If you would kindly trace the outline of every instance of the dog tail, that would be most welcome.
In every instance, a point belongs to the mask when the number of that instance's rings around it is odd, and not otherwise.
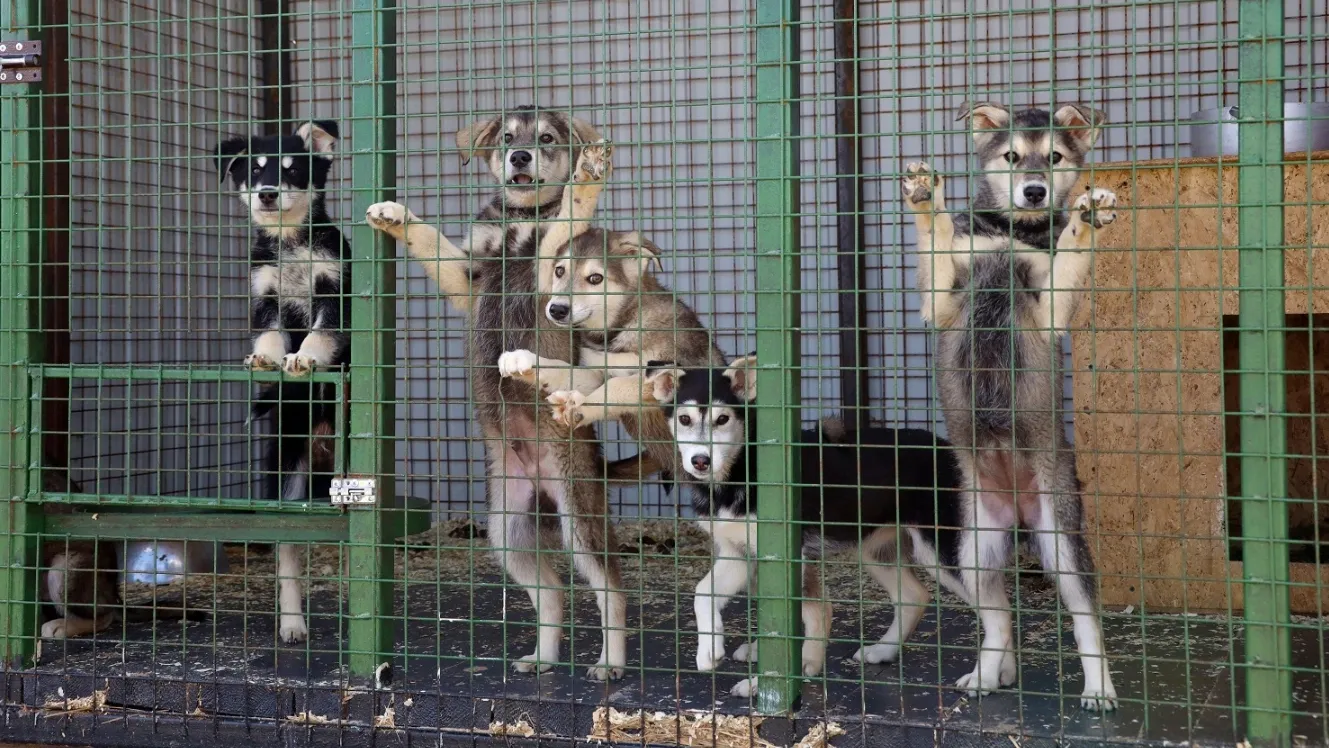
[[[969,322],[968,337],[959,353],[961,368],[969,370],[975,429],[1006,433],[1013,429],[1014,381],[1022,365],[1021,354],[1013,333],[1016,318],[1014,306],[1031,288],[1025,266],[1018,262],[1013,269],[1010,259],[1001,255],[972,264],[973,277],[968,285],[971,296],[966,302],[969,306]]]

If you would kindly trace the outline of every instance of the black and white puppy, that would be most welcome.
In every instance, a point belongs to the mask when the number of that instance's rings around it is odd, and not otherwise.
[[[328,215],[324,195],[338,133],[335,122],[317,121],[303,124],[292,135],[237,137],[224,141],[217,149],[217,163],[223,180],[228,178],[257,230],[251,253],[253,347],[244,364],[254,370],[282,370],[294,377],[306,376],[317,369],[342,366],[350,362],[349,339],[343,328],[350,318],[350,299],[343,294],[350,246]],[[334,464],[337,405],[335,386],[287,380],[263,388],[256,400],[251,418],[271,417],[274,437],[265,457],[264,474],[268,497],[302,501],[328,497]],[[278,544],[280,639],[290,643],[302,641],[309,634],[302,610],[303,559],[294,545]]]
[[[831,604],[823,599],[817,561],[839,551],[856,551],[870,575],[880,583],[895,603],[895,617],[880,642],[860,648],[854,659],[874,663],[893,661],[921,619],[931,595],[912,570],[898,564],[898,531],[909,533],[914,560],[927,559],[934,571],[940,556],[953,566],[960,512],[960,468],[946,441],[925,430],[876,428],[850,433],[839,419],[827,419],[819,431],[803,431],[800,448],[803,579],[803,673],[809,677],[822,672],[831,622]],[[683,483],[702,526],[716,545],[713,568],[696,587],[695,606],[699,636],[697,668],[712,671],[725,656],[722,611],[731,598],[747,587],[756,550],[756,502],[748,487],[757,480],[755,417],[755,357],[738,358],[728,369],[676,369],[656,361],[648,364],[648,376],[667,415],[679,452]],[[734,651],[734,659],[755,661],[755,645],[745,644]],[[750,696],[753,682],[744,679],[731,690],[735,696]]]

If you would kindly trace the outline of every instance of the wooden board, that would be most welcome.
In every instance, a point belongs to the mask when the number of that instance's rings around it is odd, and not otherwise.
[[[1126,208],[1112,227],[1099,233],[1090,296],[1072,334],[1076,446],[1092,541],[1103,577],[1104,604],[1146,606],[1150,609],[1225,610],[1240,606],[1240,564],[1229,563],[1225,530],[1223,317],[1237,313],[1237,168],[1232,160],[1183,159],[1097,166],[1090,177],[1094,185],[1114,190]],[[1286,310],[1289,314],[1329,313],[1329,152],[1288,157],[1285,175]],[[1294,610],[1317,611],[1314,586],[1293,591]],[[1307,582],[1315,579],[1315,569],[1300,569],[1293,572]],[[1329,361],[1317,361],[1317,368],[1329,369]],[[1329,352],[1316,348],[1317,360]]]

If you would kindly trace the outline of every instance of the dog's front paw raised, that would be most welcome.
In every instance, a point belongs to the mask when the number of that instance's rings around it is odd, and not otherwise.
[[[371,205],[366,212],[366,223],[377,230],[382,231],[398,238],[404,233],[404,226],[409,222],[416,220],[414,215],[403,205],[393,202],[381,202]]]
[[[537,355],[531,351],[523,349],[505,352],[499,358],[497,364],[501,378],[513,378],[533,384],[537,384],[538,378],[535,370],[539,360]]]
[[[546,399],[552,407],[552,416],[555,421],[569,428],[575,428],[584,420],[584,416],[581,412],[581,407],[584,403],[585,397],[581,392],[574,390],[560,390],[550,394]]]
[[[611,158],[613,147],[607,140],[603,139],[595,143],[584,146],[579,157],[574,174],[573,181],[578,182],[600,182],[606,180],[611,170]]]
[[[1077,198],[1072,208],[1078,215],[1080,221],[1097,229],[1101,228],[1114,222],[1116,217],[1115,207],[1117,200],[1116,194],[1108,190],[1096,188],[1086,188],[1086,192]]]
[[[274,371],[282,367],[278,363],[267,356],[259,353],[253,353],[244,358],[244,366],[249,369],[255,371]]]
[[[317,367],[317,363],[313,358],[295,353],[285,355],[282,362],[282,369],[287,375],[299,377],[309,376]]]
[[[942,186],[942,178],[934,172],[928,164],[923,162],[914,162],[906,165],[906,174],[902,179],[902,193],[907,206],[913,210],[928,210]]]

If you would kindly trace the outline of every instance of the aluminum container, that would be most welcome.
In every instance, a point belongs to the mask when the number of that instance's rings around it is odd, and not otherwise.
[[[124,578],[126,582],[141,584],[158,585],[168,584],[175,581],[182,575],[224,573],[229,567],[227,558],[219,543],[203,542],[191,542],[187,544],[181,541],[148,541],[127,541],[125,548]]]
[[[1216,109],[1199,110],[1190,116],[1191,155],[1195,157],[1238,156],[1237,136],[1239,108],[1235,105]],[[1284,106],[1284,153],[1295,153],[1307,151],[1329,150],[1329,103],[1304,104],[1287,102]]]

